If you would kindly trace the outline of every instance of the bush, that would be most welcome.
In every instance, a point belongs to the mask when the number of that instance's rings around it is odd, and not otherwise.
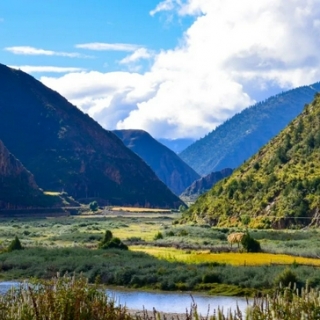
[[[119,238],[115,237],[113,237],[112,233],[110,230],[106,230],[103,240],[100,242],[99,247],[101,249],[106,249],[113,248],[117,249],[128,250],[128,248]]]
[[[242,239],[241,243],[243,247],[246,252],[260,252],[261,250],[260,242],[251,237],[249,233],[247,232]]]
[[[278,275],[275,280],[275,285],[280,285],[280,284],[285,287],[287,287],[290,285],[292,286],[297,283],[297,276],[291,269],[287,268],[283,271],[283,272]]]
[[[17,236],[15,238],[10,244],[7,250],[9,252],[11,252],[15,250],[20,250],[25,249],[22,246],[20,241]]]
[[[98,201],[94,201],[89,204],[89,209],[94,212],[98,210],[99,206],[97,202]]]
[[[160,231],[154,236],[154,240],[164,239],[163,238],[163,236],[161,232]]]

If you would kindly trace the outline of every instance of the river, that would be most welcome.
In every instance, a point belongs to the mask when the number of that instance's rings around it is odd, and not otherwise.
[[[110,297],[114,298],[117,304],[125,306],[129,309],[141,310],[144,309],[151,311],[155,308],[158,312],[175,313],[185,313],[188,308],[189,311],[193,301],[197,306],[197,310],[201,315],[205,316],[209,309],[209,314],[212,314],[215,309],[219,308],[217,307],[223,308],[225,314],[229,310],[235,310],[237,305],[241,311],[244,312],[247,306],[247,301],[245,298],[235,297],[212,296],[196,293],[185,293],[177,292],[173,293],[137,291],[107,289],[106,292]],[[0,282],[0,293],[2,294],[9,290],[13,286],[19,286],[18,282],[8,282]]]

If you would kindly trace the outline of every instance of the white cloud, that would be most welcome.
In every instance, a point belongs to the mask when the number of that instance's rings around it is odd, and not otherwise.
[[[154,61],[149,71],[143,74],[124,72],[118,72],[102,74],[97,72],[77,73],[66,75],[60,78],[41,78],[44,83],[59,91],[82,109],[88,112],[106,128],[143,128],[156,137],[170,138],[197,137],[202,136],[244,108],[252,104],[260,97],[266,98],[269,92],[279,91],[302,85],[309,84],[320,80],[320,57],[318,53],[320,46],[320,0],[213,0],[167,0],[160,3],[150,14],[155,14],[162,11],[170,11],[179,15],[194,15],[195,21],[185,32],[175,48],[154,54]],[[139,59],[138,48],[132,49],[133,53],[124,59],[123,63],[129,63]]]
[[[27,73],[43,73],[47,72],[52,73],[68,73],[85,71],[85,69],[81,68],[70,67],[66,67],[46,66],[35,66],[23,65],[21,66],[10,66],[10,67],[15,69],[19,69]]]
[[[120,51],[131,52],[136,50],[140,48],[141,46],[135,44],[115,43],[104,43],[94,42],[96,43],[77,44],[76,47],[77,48],[92,50],[97,51]]]
[[[127,64],[134,63],[142,59],[150,59],[153,55],[154,54],[145,48],[140,48],[136,50],[132,53],[133,54],[127,56],[118,63],[123,64]]]
[[[88,58],[88,56],[85,56],[79,53],[75,53],[61,52],[54,51],[41,49],[28,46],[14,46],[12,47],[6,47],[5,50],[17,55],[34,55],[55,56],[59,56],[73,58]]]

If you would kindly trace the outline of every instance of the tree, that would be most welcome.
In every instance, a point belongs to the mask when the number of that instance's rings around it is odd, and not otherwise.
[[[15,250],[20,250],[25,249],[22,246],[21,242],[20,241],[16,235],[15,238],[10,244],[7,250],[9,252],[11,252]]]
[[[97,202],[98,201],[94,201],[90,203],[89,206],[90,210],[94,212],[98,210],[99,206]]]

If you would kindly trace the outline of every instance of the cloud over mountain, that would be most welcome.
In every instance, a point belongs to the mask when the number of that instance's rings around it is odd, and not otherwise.
[[[130,62],[130,70],[137,70],[132,68],[132,63],[139,64],[141,59],[151,59],[151,66],[143,73],[135,73],[127,71],[103,73],[99,72],[74,72],[57,78],[49,77],[41,77],[43,83],[58,91],[84,111],[87,112],[108,129],[117,129],[137,128],[146,130],[156,137],[169,138],[200,137],[246,107],[275,93],[298,86],[313,83],[320,79],[320,64],[318,52],[320,45],[320,0],[244,0],[240,2],[236,0],[218,0],[214,1],[196,0],[164,0],[150,14],[154,16],[168,14],[180,17],[191,16],[195,19],[174,49],[161,51],[149,57],[147,51],[126,45],[121,49],[132,53],[124,62]],[[98,50],[99,46],[77,45],[78,49]],[[109,46],[106,50],[114,50]],[[125,63],[119,65],[124,68]]]

